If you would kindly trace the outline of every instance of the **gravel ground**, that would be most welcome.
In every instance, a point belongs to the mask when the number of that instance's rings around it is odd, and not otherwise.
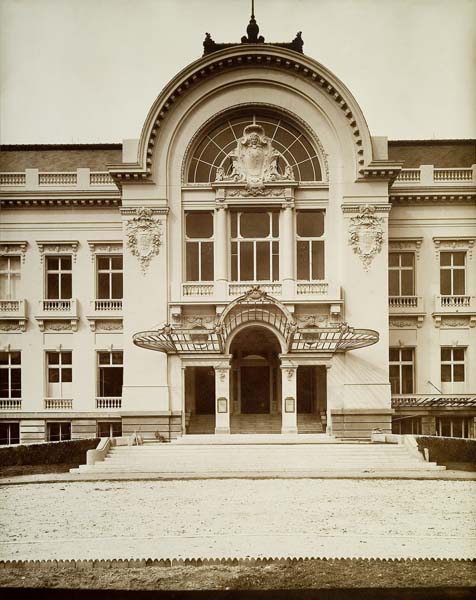
[[[208,480],[200,481],[86,482],[7,486],[0,487],[0,560],[116,558],[177,558],[271,556],[312,557],[448,558],[471,559],[476,557],[476,482],[455,481],[367,480]]]

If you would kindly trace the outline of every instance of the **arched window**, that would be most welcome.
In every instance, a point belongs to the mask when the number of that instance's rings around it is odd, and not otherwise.
[[[286,166],[291,166],[295,180],[302,182],[309,182],[322,181],[322,171],[315,145],[311,140],[311,136],[301,127],[293,123],[288,116],[283,116],[261,109],[248,109],[239,113],[234,112],[229,118],[224,117],[203,133],[193,149],[188,165],[186,178],[188,183],[211,183],[215,181],[217,169],[222,166],[225,176],[231,172],[232,164],[229,154],[236,148],[238,140],[242,137],[244,128],[254,122],[264,127],[265,135],[271,139],[272,145],[280,154],[277,165],[279,173],[284,174]]]

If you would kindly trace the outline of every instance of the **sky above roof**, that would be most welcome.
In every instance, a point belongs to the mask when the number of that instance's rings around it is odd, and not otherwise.
[[[209,31],[216,42],[238,41],[245,32],[250,13],[251,0],[0,0],[0,144],[11,144],[120,142],[124,139],[138,137],[151,104],[164,86],[177,72],[202,54],[204,34]],[[476,138],[476,0],[255,0],[255,11],[260,30],[267,42],[292,40],[298,30],[303,32],[304,52],[324,65],[343,81],[359,102],[373,135],[384,135],[391,139],[443,139]]]

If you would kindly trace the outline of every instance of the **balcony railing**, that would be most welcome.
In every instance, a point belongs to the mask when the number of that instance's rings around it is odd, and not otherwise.
[[[94,310],[98,312],[109,312],[122,311],[122,299],[97,299],[93,301]]]
[[[20,398],[8,399],[4,398],[0,399],[0,410],[20,410],[22,406],[22,401]]]
[[[328,282],[324,281],[306,282],[300,282],[298,281],[296,285],[296,291],[297,295],[327,295],[329,290],[329,286]]]
[[[0,318],[21,318],[25,317],[25,300],[15,300],[7,299],[5,300],[0,300]]]
[[[404,408],[433,407],[472,407],[476,406],[476,395],[472,394],[411,394],[409,395],[392,395],[392,408]]]
[[[196,282],[192,283],[186,283],[182,284],[182,292],[183,296],[209,296],[213,295],[214,291],[214,284],[206,282]]]
[[[47,410],[71,410],[73,407],[73,399],[57,398],[44,398],[44,408]]]
[[[68,313],[72,312],[75,307],[76,301],[72,299],[45,299],[40,301],[41,311],[45,313]]]
[[[96,397],[96,409],[120,409],[122,406],[122,397]]]
[[[476,310],[475,297],[468,295],[438,295],[435,299],[435,308],[436,312],[472,312]]]
[[[424,312],[423,299],[422,297],[414,296],[389,296],[389,308],[391,314],[402,313],[419,313]]]
[[[229,283],[228,288],[228,292],[230,296],[240,296],[250,290],[254,286],[258,286],[263,291],[271,295],[281,295],[282,289],[282,284],[278,283],[254,282],[242,282],[238,283]]]

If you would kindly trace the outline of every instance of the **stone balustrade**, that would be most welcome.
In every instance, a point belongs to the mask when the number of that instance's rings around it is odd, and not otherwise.
[[[78,181],[77,173],[73,172],[53,172],[41,173],[41,171],[38,175],[38,185],[50,187],[55,186],[76,186]]]
[[[120,409],[122,406],[122,397],[96,397],[96,409]]]
[[[476,165],[466,168],[437,168],[432,165],[422,165],[420,168],[414,168],[402,169],[395,181],[392,187],[407,186],[438,186],[442,184],[461,185],[476,184]]]
[[[328,295],[329,290],[329,286],[328,282],[324,281],[306,282],[298,281],[296,285],[296,291],[297,295]]]
[[[182,296],[212,296],[214,292],[214,283],[194,282],[192,283],[186,283],[182,284]]]
[[[76,315],[76,300],[72,299],[44,299],[40,301],[40,311],[43,313],[70,313]]]
[[[424,307],[424,302],[423,297],[415,296],[389,296],[389,310],[390,314],[404,314],[421,313],[425,312]]]
[[[93,307],[96,312],[118,312],[122,311],[123,303],[122,299],[97,299],[93,301]]]
[[[0,300],[0,317],[9,317],[20,318],[25,316],[25,300],[9,299],[4,300]]]
[[[26,176],[25,172],[11,172],[9,173],[5,172],[0,174],[0,186],[24,186],[26,183]]]
[[[18,398],[9,398],[7,399],[3,398],[1,399],[0,400],[0,410],[21,410],[22,406],[22,399]]]
[[[476,310],[475,297],[468,295],[437,295],[435,298],[435,308],[436,312],[461,312],[471,312]]]
[[[107,171],[92,171],[88,168],[80,168],[75,171],[68,172],[64,171],[50,172],[43,172],[36,169],[27,169],[23,172],[6,172],[0,173],[0,187],[13,188],[25,188],[29,190],[52,188],[56,189],[61,188],[85,190],[89,188],[117,189],[113,179]]]
[[[45,410],[73,410],[73,400],[66,398],[44,398],[44,406]]]

